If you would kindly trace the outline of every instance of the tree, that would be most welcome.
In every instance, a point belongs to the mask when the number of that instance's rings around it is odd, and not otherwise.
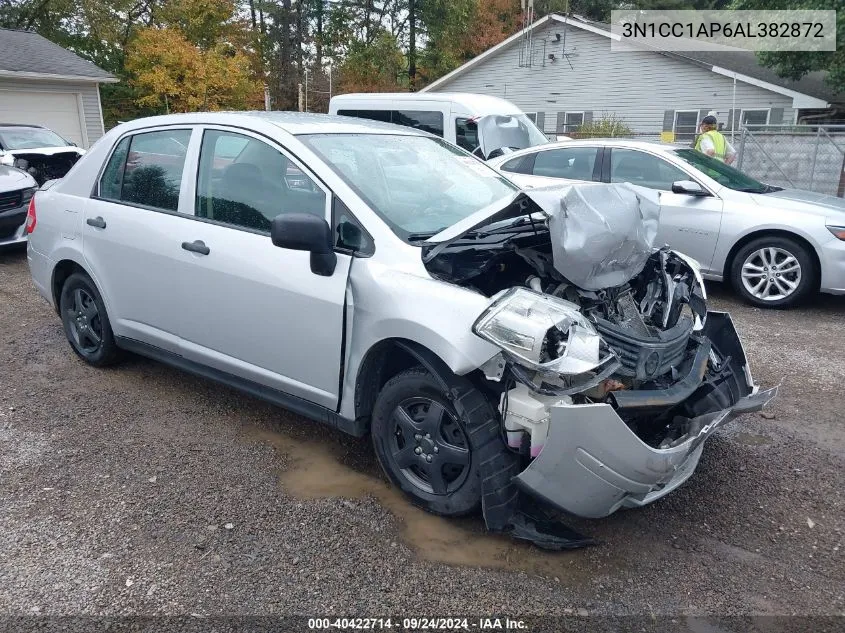
[[[252,73],[250,59],[224,42],[217,43],[204,50],[188,40],[180,30],[172,27],[148,27],[140,30],[130,45],[125,66],[131,74],[130,84],[138,90],[136,101],[141,107],[162,107],[171,112],[255,108],[260,103],[262,90]]]
[[[826,72],[825,82],[833,92],[838,93],[845,90],[845,48],[840,43],[845,42],[845,0],[736,0],[731,8],[746,10],[777,10],[781,9],[800,10],[836,10],[836,38],[838,46],[836,51],[824,52],[778,52],[766,51],[757,53],[758,59],[762,65],[770,68],[781,77],[797,81],[809,73],[817,71]]]

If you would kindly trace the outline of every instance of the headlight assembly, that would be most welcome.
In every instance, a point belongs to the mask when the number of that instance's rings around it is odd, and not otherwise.
[[[482,338],[500,347],[508,358],[523,371],[514,371],[516,377],[538,391],[559,394],[574,393],[588,388],[616,369],[619,361],[590,322],[580,313],[577,305],[558,298],[518,287],[509,289],[496,298],[474,324],[473,331]]]

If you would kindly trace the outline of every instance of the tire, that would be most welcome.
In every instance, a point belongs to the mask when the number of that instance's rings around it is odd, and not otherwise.
[[[747,303],[763,308],[788,308],[797,305],[807,298],[817,287],[818,274],[813,257],[806,246],[792,238],[777,236],[756,238],[744,246],[737,252],[731,263],[730,280],[733,286]]]
[[[115,363],[121,356],[121,351],[116,345],[104,303],[100,294],[90,277],[82,273],[75,273],[68,277],[61,289],[60,298],[60,313],[66,336],[74,352],[91,366],[102,367]]]
[[[444,391],[442,382],[420,367],[414,367],[399,374],[387,382],[377,397],[372,417],[371,434],[375,452],[382,468],[391,481],[405,493],[414,504],[432,513],[445,516],[458,516],[476,512],[480,506],[482,495],[481,451],[487,456],[498,441],[503,452],[507,450],[498,438],[498,418],[487,400],[465,378],[460,389],[472,396],[472,400],[484,404],[464,411],[462,407],[456,408]],[[482,443],[485,448],[473,444],[470,438]],[[497,436],[490,438],[494,430]]]

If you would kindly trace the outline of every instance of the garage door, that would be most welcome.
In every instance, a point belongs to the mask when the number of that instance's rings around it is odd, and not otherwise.
[[[36,124],[50,128],[63,137],[84,148],[84,142],[77,93],[70,93],[4,90],[0,90],[0,123]]]

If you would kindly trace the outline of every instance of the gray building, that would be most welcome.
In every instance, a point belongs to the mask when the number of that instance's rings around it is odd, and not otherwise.
[[[473,92],[506,98],[530,115],[547,134],[570,134],[581,124],[610,114],[621,119],[636,134],[681,142],[693,140],[698,121],[708,113],[715,113],[724,130],[738,129],[741,124],[751,125],[830,121],[836,114],[837,99],[824,84],[822,73],[813,73],[798,81],[784,80],[757,63],[753,53],[681,53],[652,50],[611,50],[610,26],[571,16],[549,15],[422,89],[426,91]]]
[[[38,124],[47,127],[81,147],[87,148],[104,134],[102,111],[99,94],[99,84],[117,82],[116,78],[92,63],[32,32],[0,29],[0,123]]]

